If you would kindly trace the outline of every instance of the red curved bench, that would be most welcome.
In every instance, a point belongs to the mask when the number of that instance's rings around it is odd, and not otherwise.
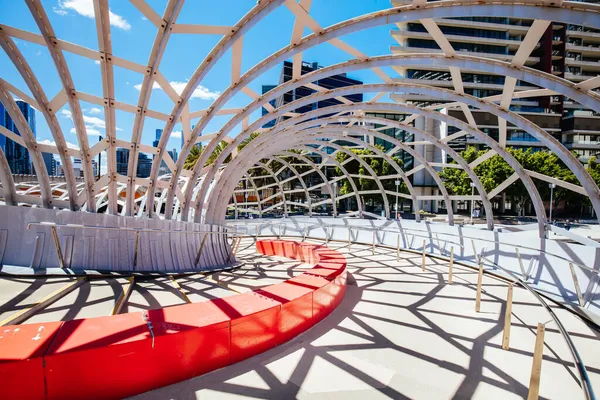
[[[282,256],[313,264],[313,268],[294,278],[253,292],[202,302],[169,307],[142,312],[61,322],[40,323],[0,327],[0,399],[41,399],[122,398],[191,378],[245,359],[279,345],[311,327],[333,311],[342,300],[346,289],[346,260],[340,253],[323,246],[280,240],[263,240],[257,242],[257,249],[261,254]],[[144,314],[152,325],[153,339]]]

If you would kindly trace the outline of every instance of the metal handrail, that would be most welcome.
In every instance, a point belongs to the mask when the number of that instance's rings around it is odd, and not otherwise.
[[[228,232],[204,231],[193,231],[173,230],[151,229],[142,229],[122,227],[111,227],[88,225],[66,224],[60,224],[45,222],[32,222],[27,224],[27,229],[29,230],[31,226],[47,226],[59,228],[68,228],[87,229],[106,230],[129,231],[139,232],[158,233],[171,233],[194,234],[202,233],[227,235],[232,233]]]
[[[485,246],[480,255],[474,254],[480,263],[484,260],[492,266],[502,271],[512,278],[516,282],[517,282],[534,296],[550,315],[557,326],[568,346],[577,368],[581,381],[581,387],[586,399],[591,400],[596,399],[590,379],[586,368],[581,357],[574,344],[568,332],[560,321],[558,317],[540,294],[525,281],[519,278],[516,274],[492,261],[483,255],[485,251]],[[384,230],[373,228],[369,228],[334,225],[327,224],[318,226],[321,228],[336,227],[369,231],[378,232],[387,232],[401,234],[401,231]],[[280,222],[279,224],[268,224],[276,226],[289,226]],[[412,234],[415,236],[429,238],[429,236]],[[423,232],[413,229],[405,229],[410,231]],[[489,240],[483,240],[488,242],[497,243]],[[518,246],[516,247],[529,248],[524,246]],[[234,226],[237,233],[237,225]],[[455,243],[462,247],[461,243]],[[465,236],[465,238],[476,239],[469,237]],[[305,232],[308,227],[304,227]],[[535,250],[539,249],[530,248]]]
[[[510,276],[523,287],[529,291],[542,305],[553,319],[566,342],[573,357],[581,380],[581,387],[587,400],[595,400],[595,396],[591,382],[583,361],[567,331],[554,312],[541,295],[539,294],[524,281],[511,271],[486,258],[486,257],[482,255],[479,260],[484,260],[494,267],[499,269]]]
[[[499,244],[507,246],[513,246],[516,248],[531,250],[551,256],[567,262],[577,266],[580,268],[596,274],[600,274],[600,270],[596,270],[571,259],[540,249],[532,247],[520,245],[516,245],[504,243],[472,236],[463,235],[461,238],[481,241],[495,244]],[[404,227],[398,230],[392,230],[367,227],[348,226],[333,224],[321,224],[315,227],[333,227],[355,229],[367,231],[389,232],[395,234],[400,234],[404,231],[417,232],[421,234],[411,234],[412,236],[426,238],[430,238],[430,236],[423,234],[423,231]],[[461,244],[450,239],[456,236],[443,232],[439,235],[445,235],[451,238],[445,240],[448,242],[463,248],[465,247]],[[267,223],[268,226],[278,226],[282,225],[288,227],[286,223]],[[295,227],[289,227],[292,231]],[[233,225],[237,229],[237,225]],[[245,226],[241,224],[238,226]]]
[[[208,231],[192,231],[172,230],[150,229],[143,229],[99,226],[87,225],[65,224],[59,224],[47,222],[32,222],[27,224],[27,230],[29,230],[31,226],[47,226],[51,228],[60,268],[65,270],[65,264],[61,247],[56,228],[65,228],[88,229],[114,231],[120,231],[135,232],[134,256],[133,265],[133,271],[135,271],[137,266],[139,237],[140,233],[170,233],[193,234],[204,234],[202,241],[195,259],[195,266],[197,266],[200,260],[201,254],[206,242],[208,235],[230,235],[230,232]],[[231,252],[227,257],[227,262],[231,263]]]

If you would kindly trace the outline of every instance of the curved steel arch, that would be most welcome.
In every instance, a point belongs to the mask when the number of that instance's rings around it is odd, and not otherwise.
[[[27,62],[11,38],[0,28],[0,45],[9,57],[33,95],[40,111],[44,115],[57,148],[64,169],[69,197],[69,205],[71,210],[77,210],[79,206],[77,201],[78,197],[77,188],[74,172],[64,136],[55,115],[56,110],[51,110],[48,106],[49,102],[38,80]],[[0,80],[4,85],[4,81]]]
[[[52,208],[52,194],[48,175],[34,135],[22,112],[18,107],[16,102],[9,93],[5,90],[4,85],[0,82],[0,102],[4,105],[6,110],[15,124],[23,139],[25,146],[30,153],[36,176],[37,176],[40,187],[43,208]]]
[[[257,3],[257,5],[246,14],[236,25],[232,27],[230,34],[222,38],[219,42],[211,51],[195,71],[181,94],[181,102],[175,105],[174,109],[171,115],[171,120],[166,124],[159,142],[159,148],[158,159],[161,160],[165,150],[165,145],[170,137],[175,124],[183,112],[185,107],[189,102],[194,91],[206,75],[219,59],[236,41],[241,39],[246,31],[250,29],[275,8],[282,4],[286,0],[264,0]],[[181,158],[185,159],[191,150],[198,135],[193,134],[199,130],[195,129],[186,141],[181,153]],[[154,171],[154,164],[151,174],[148,190],[152,195],[154,191],[154,182],[158,173],[158,167]],[[171,187],[177,180],[178,176],[183,168],[183,163],[178,162],[175,171],[172,171],[175,178],[171,183]],[[169,216],[172,203],[167,203],[167,210],[169,210]],[[150,203],[149,212],[151,216],[152,208]],[[234,87],[238,83],[233,83]],[[214,108],[211,106],[210,111]]]
[[[366,130],[355,127],[324,127],[322,128],[314,128],[292,133],[290,134],[298,141],[290,141],[295,146],[299,144],[305,145],[304,141],[305,137],[310,137],[311,143],[316,134],[320,139],[325,138],[348,141],[359,145],[374,152],[387,161],[398,171],[402,170],[393,159],[382,152],[376,147],[355,138],[344,136],[343,131],[364,133]],[[352,152],[336,144],[326,142],[325,146],[335,148],[348,154],[356,160],[367,169],[378,185],[381,195],[384,200],[384,206],[386,210],[386,217],[389,218],[390,212],[389,205],[387,201],[387,194],[376,175],[369,165],[359,156],[354,155]],[[454,222],[450,199],[446,189],[437,174],[426,161],[424,165],[432,175],[435,180],[447,206],[449,224],[453,225]],[[403,148],[418,158],[423,162],[422,157],[400,142],[395,139],[395,142],[401,144]],[[227,179],[218,189],[217,193],[226,193],[228,189],[222,185],[228,185]],[[417,196],[413,195],[414,208],[417,209]],[[218,220],[219,216],[211,213],[208,217]],[[214,204],[219,204],[222,196],[219,196]],[[239,169],[246,169],[247,165],[240,165]],[[237,168],[229,170],[235,171]],[[359,190],[358,194],[362,193]]]
[[[253,150],[257,150],[262,146],[268,147],[268,152],[251,152],[248,161],[251,157],[255,157],[251,160],[258,160],[262,158],[266,158],[285,150],[290,150],[287,146],[281,143],[276,143],[274,146],[271,141],[268,141],[266,136],[262,137],[262,135],[252,141],[244,149],[248,148],[248,151]],[[347,171],[344,166],[340,164],[337,160],[330,155],[320,150],[311,148],[310,151],[321,155],[321,157],[329,159],[335,165],[347,176],[354,193],[360,193],[353,179]],[[198,210],[201,210],[202,204],[198,195],[194,209],[195,209],[195,220],[199,222],[201,214]],[[363,210],[362,201],[358,195],[356,196],[359,214],[362,215]],[[232,166],[237,165],[242,161],[242,157],[236,157],[231,164]],[[334,196],[334,191],[328,183],[328,186],[332,200]],[[238,175],[246,172],[239,167],[236,171]],[[328,182],[327,178],[323,176],[324,182]],[[230,183],[236,179],[231,180],[228,179]],[[356,157],[352,153],[351,157]],[[252,161],[251,165],[256,162]]]
[[[4,151],[0,147],[0,183],[2,183],[2,195],[7,205],[17,205],[16,196],[16,189],[13,177],[12,176],[8,162],[5,156]]]
[[[85,190],[87,197],[87,210],[94,213],[96,209],[94,190],[93,186],[94,180],[91,161],[89,155],[89,147],[87,137],[87,133],[80,104],[76,96],[75,87],[72,78],[62,51],[58,46],[56,40],[56,36],[43,7],[39,0],[27,0],[26,3],[46,43],[48,49],[52,57],[66,95],[79,144],[84,176],[85,186]]]
[[[310,104],[326,98],[345,95],[353,93],[395,91],[400,87],[418,90],[430,90],[441,96],[458,101],[464,100],[467,104],[496,111],[500,115],[510,122],[536,137],[542,142],[553,143],[548,134],[543,131],[536,125],[509,111],[505,111],[495,104],[483,102],[471,96],[460,94],[447,90],[420,85],[392,84],[370,84],[364,85],[350,86],[332,90],[322,93],[316,93],[285,105],[270,114],[260,118],[235,139],[219,156],[215,162],[219,166],[235,146],[249,135],[250,131],[261,125],[303,105]],[[435,111],[428,111],[416,107],[397,104],[389,104],[375,103],[376,108],[390,107],[398,111],[432,117],[458,127],[479,138],[499,154],[503,155],[509,164],[519,175],[529,192],[537,214],[542,219],[538,219],[541,235],[545,224],[545,214],[540,196],[530,177],[523,170],[519,163],[496,142],[483,133],[461,121]],[[308,118],[316,116],[320,113],[332,113],[344,110],[375,108],[373,104],[365,103],[353,103],[355,104],[333,106],[316,110],[303,114],[302,117]],[[214,176],[214,170],[210,168],[203,182],[211,181]],[[571,168],[572,156],[563,154],[562,160]],[[278,129],[291,125],[295,121],[291,119],[277,125]],[[580,171],[580,175],[589,175],[576,159],[576,166]],[[201,204],[206,193],[204,184],[200,189],[200,200]],[[485,192],[482,187],[481,198]],[[563,147],[559,143],[558,148]]]
[[[313,33],[304,38],[297,44],[293,44],[280,50],[258,64],[241,77],[239,81],[227,89],[213,104],[206,115],[195,128],[191,137],[197,137],[198,133],[204,129],[212,117],[231,97],[252,80],[263,73],[276,64],[306,49],[345,34],[381,25],[405,21],[412,21],[427,18],[437,18],[467,15],[476,16],[502,15],[507,16],[518,16],[522,18],[529,16],[533,19],[543,19],[593,27],[600,26],[600,15],[598,7],[585,3],[578,3],[569,7],[563,5],[531,4],[522,4],[516,5],[512,2],[500,0],[494,4],[488,4],[471,1],[464,2],[444,1],[423,4],[416,9],[411,5],[376,12],[336,24],[317,33]],[[219,135],[209,143],[207,157],[201,157],[199,161],[203,164],[223,137]],[[468,13],[464,14],[457,10],[468,7]],[[182,158],[186,157],[191,147],[182,152]],[[443,7],[444,3],[453,5],[451,7]],[[179,173],[179,167],[174,175]]]
[[[396,128],[401,129],[422,137],[430,141],[432,145],[439,147],[450,155],[466,171],[476,187],[486,211],[486,218],[489,230],[493,227],[492,207],[487,196],[483,196],[486,192],[478,177],[461,156],[456,153],[452,148],[432,135],[417,128],[386,119],[373,117],[360,117],[356,116],[350,117],[345,116],[321,118],[317,120],[312,120],[312,118],[331,113],[331,107],[315,110],[301,116],[290,119],[280,125],[289,125],[294,124],[293,127],[297,129],[302,129],[314,124],[323,125],[330,122],[355,121],[367,121]],[[368,131],[367,134],[392,143],[406,150],[415,156],[413,149],[408,147],[398,140],[374,131]],[[429,163],[423,160],[417,153],[416,155],[438,184],[438,186],[443,193],[445,189],[439,182],[437,174],[429,165]],[[353,108],[352,104],[344,105],[334,106],[336,111],[342,109],[350,112]],[[376,105],[369,105],[368,108],[381,110],[381,102]],[[264,134],[279,135],[280,130],[272,130]],[[303,119],[309,119],[309,122],[303,122],[295,123]],[[350,130],[355,127],[345,127],[341,130]],[[363,107],[364,103],[359,106]]]
[[[327,187],[330,194],[334,194],[334,191],[330,184],[328,179],[323,173],[320,168],[317,167],[309,158],[302,154],[298,154],[286,151],[283,151],[278,154],[284,154],[293,155],[293,156],[304,160],[308,165],[312,167],[313,173],[317,173],[321,178],[323,182]],[[360,200],[358,199],[358,195],[356,195],[357,199],[357,204],[360,204]],[[312,211],[312,204],[311,209]]]

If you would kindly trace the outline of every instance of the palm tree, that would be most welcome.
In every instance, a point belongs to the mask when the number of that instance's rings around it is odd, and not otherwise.
[[[193,147],[189,154],[184,163],[184,169],[193,170],[196,164],[205,148],[204,146],[200,145]],[[206,162],[205,166],[209,165],[215,162],[218,157],[225,149],[228,145],[228,143],[222,140],[213,151]],[[225,159],[225,163],[227,163],[231,160],[231,156],[229,156]]]

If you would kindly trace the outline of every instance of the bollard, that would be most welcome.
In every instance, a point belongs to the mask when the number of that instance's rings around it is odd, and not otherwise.
[[[518,248],[515,248],[516,253],[519,264],[523,279],[525,282],[527,279],[527,275],[524,269],[523,262],[521,258],[520,253]]]
[[[398,234],[397,239],[397,250],[396,254],[397,262],[401,261],[400,260],[400,234]]]
[[[536,339],[533,359],[531,376],[529,386],[528,400],[537,400],[539,396],[539,392],[541,372],[541,366],[543,354],[545,327],[543,324],[539,323],[538,322]]]
[[[377,232],[373,231],[373,235],[372,250],[372,255],[375,255],[375,247],[376,233]]]
[[[422,271],[425,271],[426,252],[426,240],[423,240],[422,257]]]
[[[471,240],[472,244],[473,252],[473,256],[476,260],[477,258],[477,253],[475,244],[473,239]]]
[[[480,312],[481,296],[482,287],[483,271],[483,264],[481,259],[480,258],[479,266],[478,279],[476,297],[476,312]]]
[[[576,275],[576,273],[572,263],[569,263],[569,265],[573,280],[575,289],[579,304],[582,307],[584,307],[584,303],[579,284],[578,279]]]
[[[502,346],[503,349],[508,350],[509,348],[511,323],[512,305],[513,291],[513,287],[512,283],[509,283],[506,304],[503,335]]]
[[[453,274],[454,253],[454,248],[455,247],[451,246],[450,251],[450,256],[449,271],[448,284],[452,284]]]

